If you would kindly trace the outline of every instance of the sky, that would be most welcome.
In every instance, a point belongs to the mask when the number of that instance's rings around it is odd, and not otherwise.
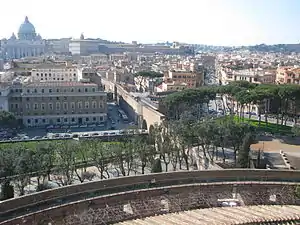
[[[224,45],[236,46],[243,45],[289,43],[300,43],[300,0],[86,0],[82,1],[76,0],[5,0],[1,2],[0,23],[0,38],[9,38],[13,32],[17,33],[20,25],[24,20],[25,16],[29,17],[30,22],[35,26],[37,33],[41,34],[43,38],[57,38],[68,37],[79,38],[81,33],[90,38],[100,38],[113,41],[122,41],[126,42],[137,41],[141,43],[152,43],[170,41],[176,41],[195,44]]]

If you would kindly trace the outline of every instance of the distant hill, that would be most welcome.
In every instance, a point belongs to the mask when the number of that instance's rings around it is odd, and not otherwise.
[[[236,50],[247,50],[255,52],[286,52],[284,53],[293,52],[300,52],[300,44],[279,44],[273,45],[259,44],[261,45],[249,46],[244,46],[236,48]]]
[[[251,52],[277,52],[288,53],[295,52],[299,53],[300,51],[300,44],[279,44],[273,45],[259,44],[261,45],[247,46],[239,46],[235,47],[221,46],[201,45],[194,45],[197,53],[198,51],[202,52],[206,52],[208,51],[215,52],[219,52],[219,51],[223,52],[240,51],[247,50]]]

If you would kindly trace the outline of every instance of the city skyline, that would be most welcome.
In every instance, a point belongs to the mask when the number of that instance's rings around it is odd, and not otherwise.
[[[252,45],[264,43],[268,44],[287,43],[300,43],[300,33],[296,28],[300,20],[299,10],[300,4],[297,0],[254,0],[250,1],[242,0],[203,0],[199,1],[193,0],[186,0],[183,6],[181,1],[162,1],[154,0],[142,6],[138,0],[130,0],[126,1],[114,0],[97,2],[92,0],[86,0],[84,5],[74,5],[70,2],[54,0],[47,6],[36,0],[11,0],[2,4],[6,9],[0,15],[1,26],[0,38],[9,38],[13,32],[17,34],[20,25],[24,20],[26,15],[36,28],[36,32],[41,34],[44,39],[69,37],[78,38],[82,32],[85,37],[127,42],[136,41],[143,43],[152,43],[170,41],[214,45]],[[14,9],[13,15],[10,9]]]

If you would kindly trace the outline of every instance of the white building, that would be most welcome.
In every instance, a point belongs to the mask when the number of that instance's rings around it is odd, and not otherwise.
[[[96,53],[100,52],[99,51],[99,40],[94,40],[86,39],[85,40],[83,35],[81,35],[80,39],[74,39],[70,41],[69,48],[69,53],[70,51],[72,55],[88,55]]]
[[[46,44],[39,34],[36,34],[35,28],[31,22],[30,24],[28,17],[26,17],[25,20],[20,26],[18,33],[18,39],[13,32],[12,36],[8,39],[2,39],[0,45],[0,58],[9,59],[15,59],[27,57],[32,57],[39,56],[45,53],[46,49]]]
[[[31,74],[32,79],[35,83],[36,81],[45,82],[50,82],[55,81],[53,82],[60,81],[78,81],[78,71],[76,66],[74,66],[68,62],[65,64],[41,64],[32,69]]]

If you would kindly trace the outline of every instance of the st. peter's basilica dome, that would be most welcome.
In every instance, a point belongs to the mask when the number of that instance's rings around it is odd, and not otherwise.
[[[36,33],[35,28],[31,22],[29,20],[27,16],[26,15],[25,20],[21,25],[18,32],[18,38],[21,40],[35,40],[36,38]]]

